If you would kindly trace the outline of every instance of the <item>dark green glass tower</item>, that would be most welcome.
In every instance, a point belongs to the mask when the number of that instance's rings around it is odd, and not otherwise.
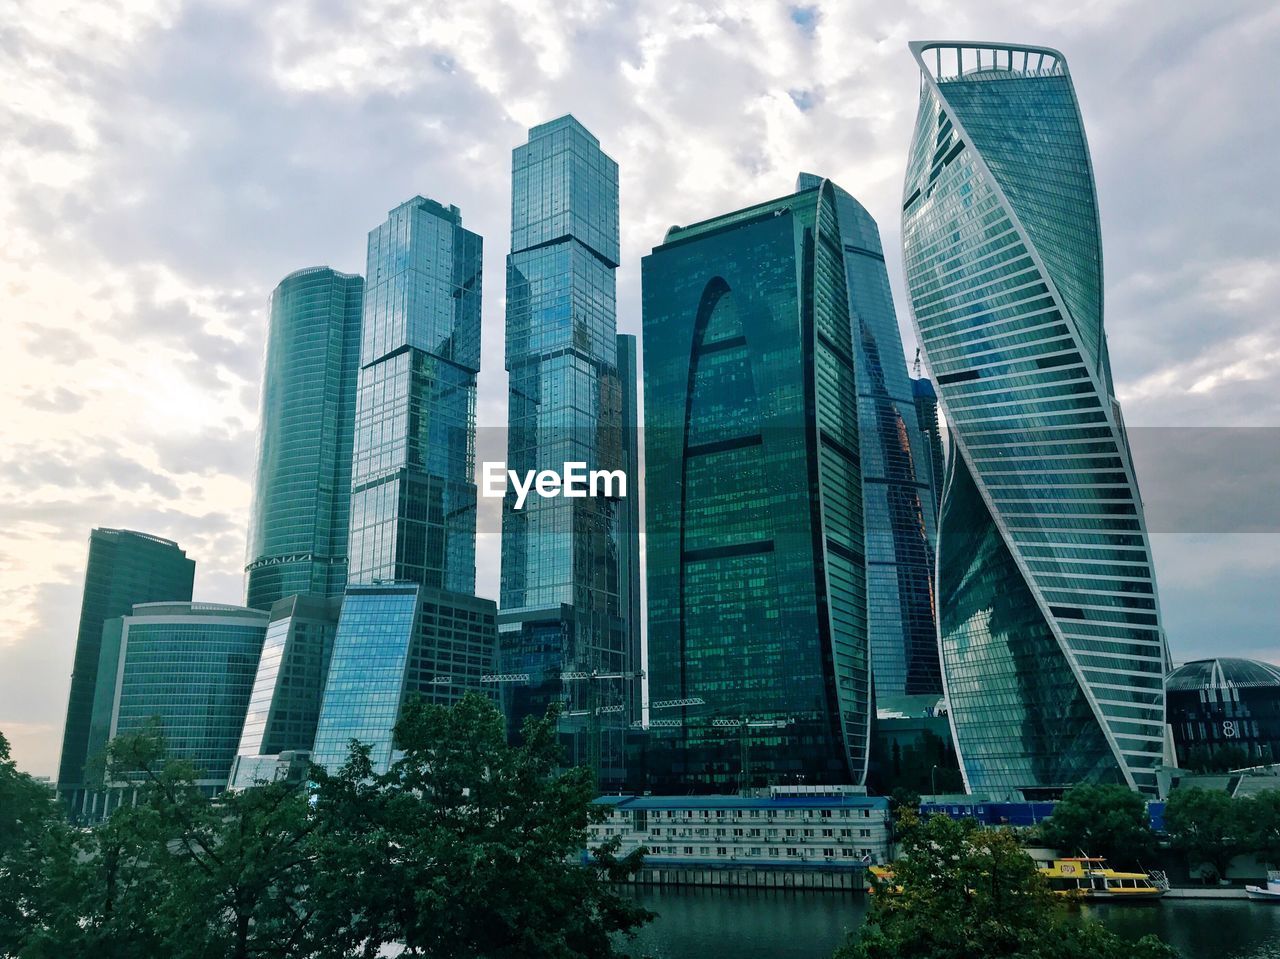
[[[825,179],[811,189],[688,227],[675,227],[643,263],[646,488],[650,695],[653,701],[701,699],[703,703],[685,711],[676,748],[665,751],[653,788],[716,790],[762,783],[856,784],[865,778],[870,701],[863,517],[853,339],[835,186]]]
[[[364,282],[361,276],[340,273],[324,266],[294,271],[272,293],[261,404],[258,462],[248,541],[246,573],[247,606],[266,610],[283,597],[298,594],[338,597],[346,583],[348,530],[351,489],[352,437]]]
[[[135,604],[168,600],[191,601],[195,564],[175,542],[148,534],[119,529],[95,529],[91,531],[82,604],[58,776],[58,792],[74,809],[79,807],[82,794],[103,629],[105,621],[128,614]]]

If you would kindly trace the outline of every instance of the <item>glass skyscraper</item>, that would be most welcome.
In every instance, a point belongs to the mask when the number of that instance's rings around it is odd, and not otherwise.
[[[642,686],[641,667],[643,663],[641,626],[643,620],[639,542],[640,524],[639,392],[638,368],[639,348],[637,336],[620,333],[617,337],[617,360],[620,380],[622,433],[621,440],[622,468],[630,484],[627,497],[618,503],[615,515],[619,562],[619,602],[630,663],[635,674],[630,680],[629,706],[628,715],[633,723],[642,720]]]
[[[929,479],[930,491],[934,501],[935,515],[940,511],[943,484],[945,479],[945,458],[938,409],[937,395],[932,383],[928,378],[916,376],[912,381],[914,402],[918,428],[927,446],[927,460],[925,464]]]
[[[91,752],[101,756],[111,738],[140,731],[158,717],[169,757],[191,762],[197,770],[197,786],[210,795],[225,789],[242,730],[267,627],[268,614],[259,610],[219,604],[162,602],[135,605],[129,615],[110,621],[104,630],[90,741]],[[127,782],[101,783],[118,800],[133,787]],[[102,801],[110,796],[93,795],[90,818],[100,816],[107,810]]]
[[[341,273],[324,266],[298,270],[283,279],[272,293],[262,388],[258,462],[248,541],[246,573],[247,606],[268,610],[278,600],[297,593],[339,597],[346,582],[353,429],[364,278]]]
[[[460,210],[419,196],[390,211],[387,220],[369,233],[352,470],[349,582],[363,584],[384,581],[409,581],[470,595],[475,585],[476,490],[474,468],[476,377],[480,367],[482,237],[463,228]]]
[[[859,784],[866,776],[871,701],[855,325],[851,316],[845,246],[861,240],[844,234],[837,188],[824,180],[801,192],[687,227],[674,227],[642,264],[650,696],[654,700],[702,699],[703,704],[684,711],[679,747],[666,750],[653,788],[717,791],[762,783]]]
[[[512,246],[507,265],[506,366],[509,374],[508,467],[522,475],[531,470],[562,471],[567,462],[583,462],[590,469],[619,470],[623,460],[623,407],[615,313],[615,272],[619,261],[617,164],[600,149],[599,142],[574,117],[566,116],[530,129],[527,143],[513,150]],[[530,683],[506,686],[503,699],[513,728],[554,700],[566,704],[565,731],[585,733],[571,737],[575,762],[590,762],[598,755],[602,781],[612,781],[621,774],[622,734],[634,685],[625,674],[636,672],[620,569],[622,555],[633,548],[617,539],[629,526],[616,512],[628,506],[605,498],[530,497],[518,511],[511,493],[504,503],[499,633],[503,672],[529,675]],[[562,674],[592,674],[614,679],[562,679]],[[635,496],[636,476],[628,475],[627,497]],[[595,719],[608,729],[595,740]]]
[[[345,762],[352,737],[371,745],[381,771],[392,761],[393,728],[405,696],[420,695],[432,702],[453,703],[467,691],[493,691],[481,679],[493,670],[496,645],[495,604],[475,596],[476,487],[474,469],[476,378],[480,366],[482,238],[463,228],[459,209],[417,196],[391,211],[387,221],[369,234],[352,475],[350,569],[316,728],[312,760],[333,770]]]
[[[855,361],[867,574],[867,620],[875,694],[878,701],[905,695],[941,695],[942,688],[937,649],[934,594],[935,506],[930,493],[927,466],[928,446],[919,429],[911,380],[908,374],[877,223],[860,203],[837,185],[833,187],[843,249]],[[797,190],[817,187],[823,180],[813,174],[800,174]]]
[[[1051,796],[1077,782],[1117,782],[1153,794],[1164,751],[1164,678],[1167,660],[1148,539],[1127,437],[1113,387],[1103,328],[1102,258],[1096,195],[1085,135],[1066,60],[1055,50],[1000,44],[935,42],[910,45],[922,72],[921,100],[904,189],[902,229],[907,282],[915,323],[953,442],[939,525],[940,644],[951,720],[967,788],[991,796]]]
[[[59,794],[74,811],[82,806],[85,762],[90,758],[89,739],[104,627],[108,620],[127,614],[135,604],[166,600],[189,601],[192,596],[195,564],[175,542],[148,534],[125,530],[104,528],[91,530],[81,610],[57,783]]]

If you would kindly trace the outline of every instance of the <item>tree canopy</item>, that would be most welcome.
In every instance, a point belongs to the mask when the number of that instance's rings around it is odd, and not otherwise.
[[[1041,824],[1041,835],[1046,843],[1070,853],[1105,857],[1114,868],[1135,866],[1150,858],[1155,848],[1154,836],[1150,828],[1145,800],[1138,794],[1123,785],[1100,785],[1086,784],[1073,787],[1056,806],[1051,817]]]

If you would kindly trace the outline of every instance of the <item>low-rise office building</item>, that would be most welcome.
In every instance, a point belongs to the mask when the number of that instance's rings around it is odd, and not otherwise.
[[[891,829],[887,799],[840,787],[775,787],[760,795],[638,796],[603,796],[595,802],[611,807],[608,817],[591,827],[592,846],[619,836],[623,856],[641,846],[647,847],[646,865],[733,867],[859,867],[890,860]]]

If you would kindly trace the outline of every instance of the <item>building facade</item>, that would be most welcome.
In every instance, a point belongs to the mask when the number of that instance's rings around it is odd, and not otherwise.
[[[532,470],[562,471],[567,462],[582,462],[591,470],[617,470],[623,464],[623,405],[616,330],[616,270],[618,263],[618,165],[601,150],[598,140],[570,115],[531,128],[527,142],[513,150],[512,245],[507,264],[506,365],[509,375],[508,468],[523,475]],[[595,764],[604,782],[620,777],[623,733],[636,673],[625,589],[619,568],[636,554],[617,537],[639,533],[619,511],[630,509],[619,499],[530,497],[519,510],[509,493],[503,511],[500,637],[503,673],[528,675],[529,681],[504,688],[504,703],[513,731],[529,713],[542,713],[551,701],[565,704],[562,726],[573,762]]]
[[[861,783],[865,777],[871,704],[865,557],[854,351],[836,187],[824,180],[820,186],[690,226],[673,228],[642,264],[643,297],[649,684],[652,701],[700,700],[679,715],[679,727],[650,751],[654,790],[720,792],[761,783]]]
[[[936,546],[936,509],[931,494],[927,460],[930,448],[918,425],[912,381],[908,374],[877,223],[854,197],[833,184],[845,266],[857,394],[859,453],[861,467],[867,579],[867,623],[876,700],[907,695],[941,694],[942,684],[937,650],[934,590],[934,553]],[[801,173],[797,190],[819,186],[822,178]]]
[[[219,604],[159,602],[134,605],[130,614],[110,621],[104,629],[89,748],[100,756],[114,737],[144,731],[157,719],[170,758],[192,762],[197,771],[196,785],[211,796],[225,789],[241,736],[268,623],[268,614],[260,610]],[[88,818],[96,818],[126,799],[133,789],[128,775],[122,780],[99,780],[81,812]]]
[[[1066,60],[1053,49],[995,44],[939,42],[910,45],[922,73],[921,100],[904,189],[902,231],[907,284],[917,332],[953,442],[939,525],[939,634],[951,720],[967,789],[997,797],[1047,798],[1078,782],[1118,782],[1153,794],[1164,753],[1164,677],[1168,663],[1146,529],[1124,425],[1114,391],[1102,323],[1102,261],[1096,197],[1084,131]]]
[[[1239,768],[1280,762],[1280,667],[1260,661],[1231,658],[1217,658],[1186,663],[1171,672],[1166,680],[1168,720],[1180,765],[1192,768]]]
[[[466,594],[475,593],[476,489],[474,471],[476,380],[480,365],[482,237],[463,228],[460,210],[419,196],[390,211],[387,220],[369,233],[353,451],[348,582],[362,584],[384,581],[407,581]]]
[[[617,338],[617,362],[620,380],[622,433],[620,443],[623,470],[629,481],[628,496],[616,503],[615,518],[619,561],[618,576],[619,601],[630,667],[634,674],[629,681],[631,688],[627,695],[628,715],[632,724],[642,720],[643,697],[641,672],[644,661],[642,649],[642,621],[641,566],[639,545],[641,525],[640,496],[642,480],[639,451],[639,377],[638,373],[639,343],[635,335],[619,334]]]
[[[105,622],[128,613],[135,604],[167,600],[188,601],[192,598],[195,564],[175,542],[148,534],[118,529],[94,529],[91,533],[71,683],[57,781],[58,792],[72,810],[83,807],[86,761],[92,758],[89,741]]]
[[[229,785],[235,788],[247,788],[257,780],[274,780],[282,753],[309,753],[312,748],[337,627],[342,598],[295,595],[278,600],[272,607]]]
[[[863,866],[890,861],[892,831],[887,798],[835,791],[791,792],[778,788],[762,795],[642,796],[604,796],[595,801],[609,809],[608,817],[589,828],[592,847],[614,838],[621,839],[620,856],[642,846],[646,847],[645,866],[651,868],[692,866],[777,868],[786,867]]]
[[[260,414],[258,461],[247,548],[246,604],[268,611],[277,600],[296,594],[340,596],[347,578],[347,551],[351,486],[352,441],[364,279],[320,266],[297,271],[284,278],[271,295]]]
[[[918,427],[927,447],[927,467],[931,494],[934,502],[935,516],[940,515],[942,491],[945,478],[945,456],[938,409],[937,395],[932,383],[928,378],[917,376],[911,380]]]
[[[345,595],[314,742],[312,761],[334,773],[347,761],[352,738],[369,745],[375,772],[385,772],[395,758],[394,728],[406,697],[417,696],[430,703],[450,706],[467,693],[494,689],[484,681],[492,675],[496,650],[496,607],[494,601],[410,583],[349,586]]]

